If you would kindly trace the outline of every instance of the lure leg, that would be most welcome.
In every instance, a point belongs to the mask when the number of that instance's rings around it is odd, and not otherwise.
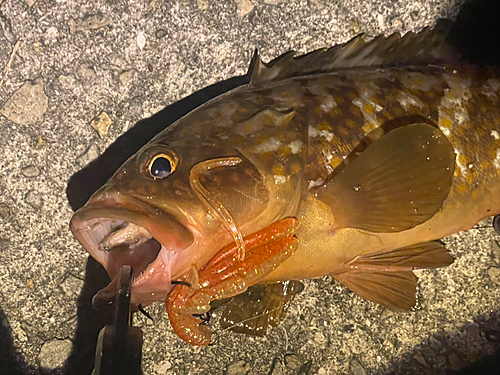
[[[276,222],[259,231],[244,237],[246,255],[243,261],[238,258],[238,247],[235,243],[225,247],[218,253],[202,268],[197,272],[193,269],[187,279],[194,281],[190,287],[183,285],[176,286],[166,301],[166,307],[173,328],[180,338],[193,345],[206,345],[210,343],[211,334],[207,327],[203,326],[200,319],[191,314],[202,314],[210,310],[210,301],[233,297],[243,292],[250,286],[254,285],[274,270],[285,260],[292,255],[298,244],[297,240],[293,235],[296,225],[296,218],[287,218]]]

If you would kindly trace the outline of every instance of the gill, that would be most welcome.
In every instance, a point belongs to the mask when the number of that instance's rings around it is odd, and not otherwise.
[[[203,161],[193,166],[190,172],[189,180],[191,187],[199,199],[204,203],[210,207],[221,220],[224,226],[231,234],[237,246],[238,252],[238,260],[243,261],[245,257],[245,246],[243,241],[243,237],[232,216],[222,204],[206,189],[203,186],[199,180],[199,176],[206,171],[215,168],[234,166],[238,164],[242,161],[239,157],[228,157],[226,158],[219,158]]]

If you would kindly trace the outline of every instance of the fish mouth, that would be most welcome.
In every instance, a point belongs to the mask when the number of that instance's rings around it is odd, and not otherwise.
[[[94,298],[94,306],[110,305],[116,296],[120,269],[124,265],[130,265],[133,271],[131,303],[135,305],[148,305],[166,296],[171,290],[172,269],[179,252],[190,246],[194,240],[192,232],[183,225],[171,214],[138,199],[117,194],[105,194],[104,197],[92,197],[88,203],[74,214],[70,222],[70,228],[76,238],[92,257],[102,264],[112,280],[110,284],[99,292]]]

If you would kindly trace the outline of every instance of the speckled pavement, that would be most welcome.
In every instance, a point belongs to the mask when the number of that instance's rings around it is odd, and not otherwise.
[[[345,41],[361,32],[371,35],[421,29],[441,18],[455,18],[461,2],[449,0],[340,0],[194,0],[108,0],[3,0],[0,5],[0,293],[0,305],[10,323],[15,346],[30,368],[44,367],[46,373],[62,365],[70,350],[76,319],[76,299],[82,285],[87,255],[67,229],[72,212],[65,194],[68,178],[105,150],[120,135],[133,126],[135,122],[208,85],[246,72],[254,49],[258,48],[265,62],[291,49],[303,53]],[[327,278],[305,282],[305,289],[294,301],[284,322],[261,339],[228,332],[219,332],[217,344],[204,348],[189,347],[173,334],[161,302],[148,309],[156,323],[139,316],[135,323],[144,329],[143,369],[146,374],[296,374],[443,373],[446,369],[457,370],[476,359],[493,352],[499,346],[500,294],[500,254],[490,222],[484,222],[477,228],[444,239],[457,261],[447,269],[419,271],[421,299],[418,311],[394,314],[357,296]]]

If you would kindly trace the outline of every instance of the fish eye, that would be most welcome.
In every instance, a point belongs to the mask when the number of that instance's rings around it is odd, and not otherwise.
[[[151,177],[155,178],[162,179],[168,176],[174,172],[177,166],[176,160],[169,155],[163,154],[158,154],[153,157],[150,162],[148,168],[149,174],[150,172]]]

